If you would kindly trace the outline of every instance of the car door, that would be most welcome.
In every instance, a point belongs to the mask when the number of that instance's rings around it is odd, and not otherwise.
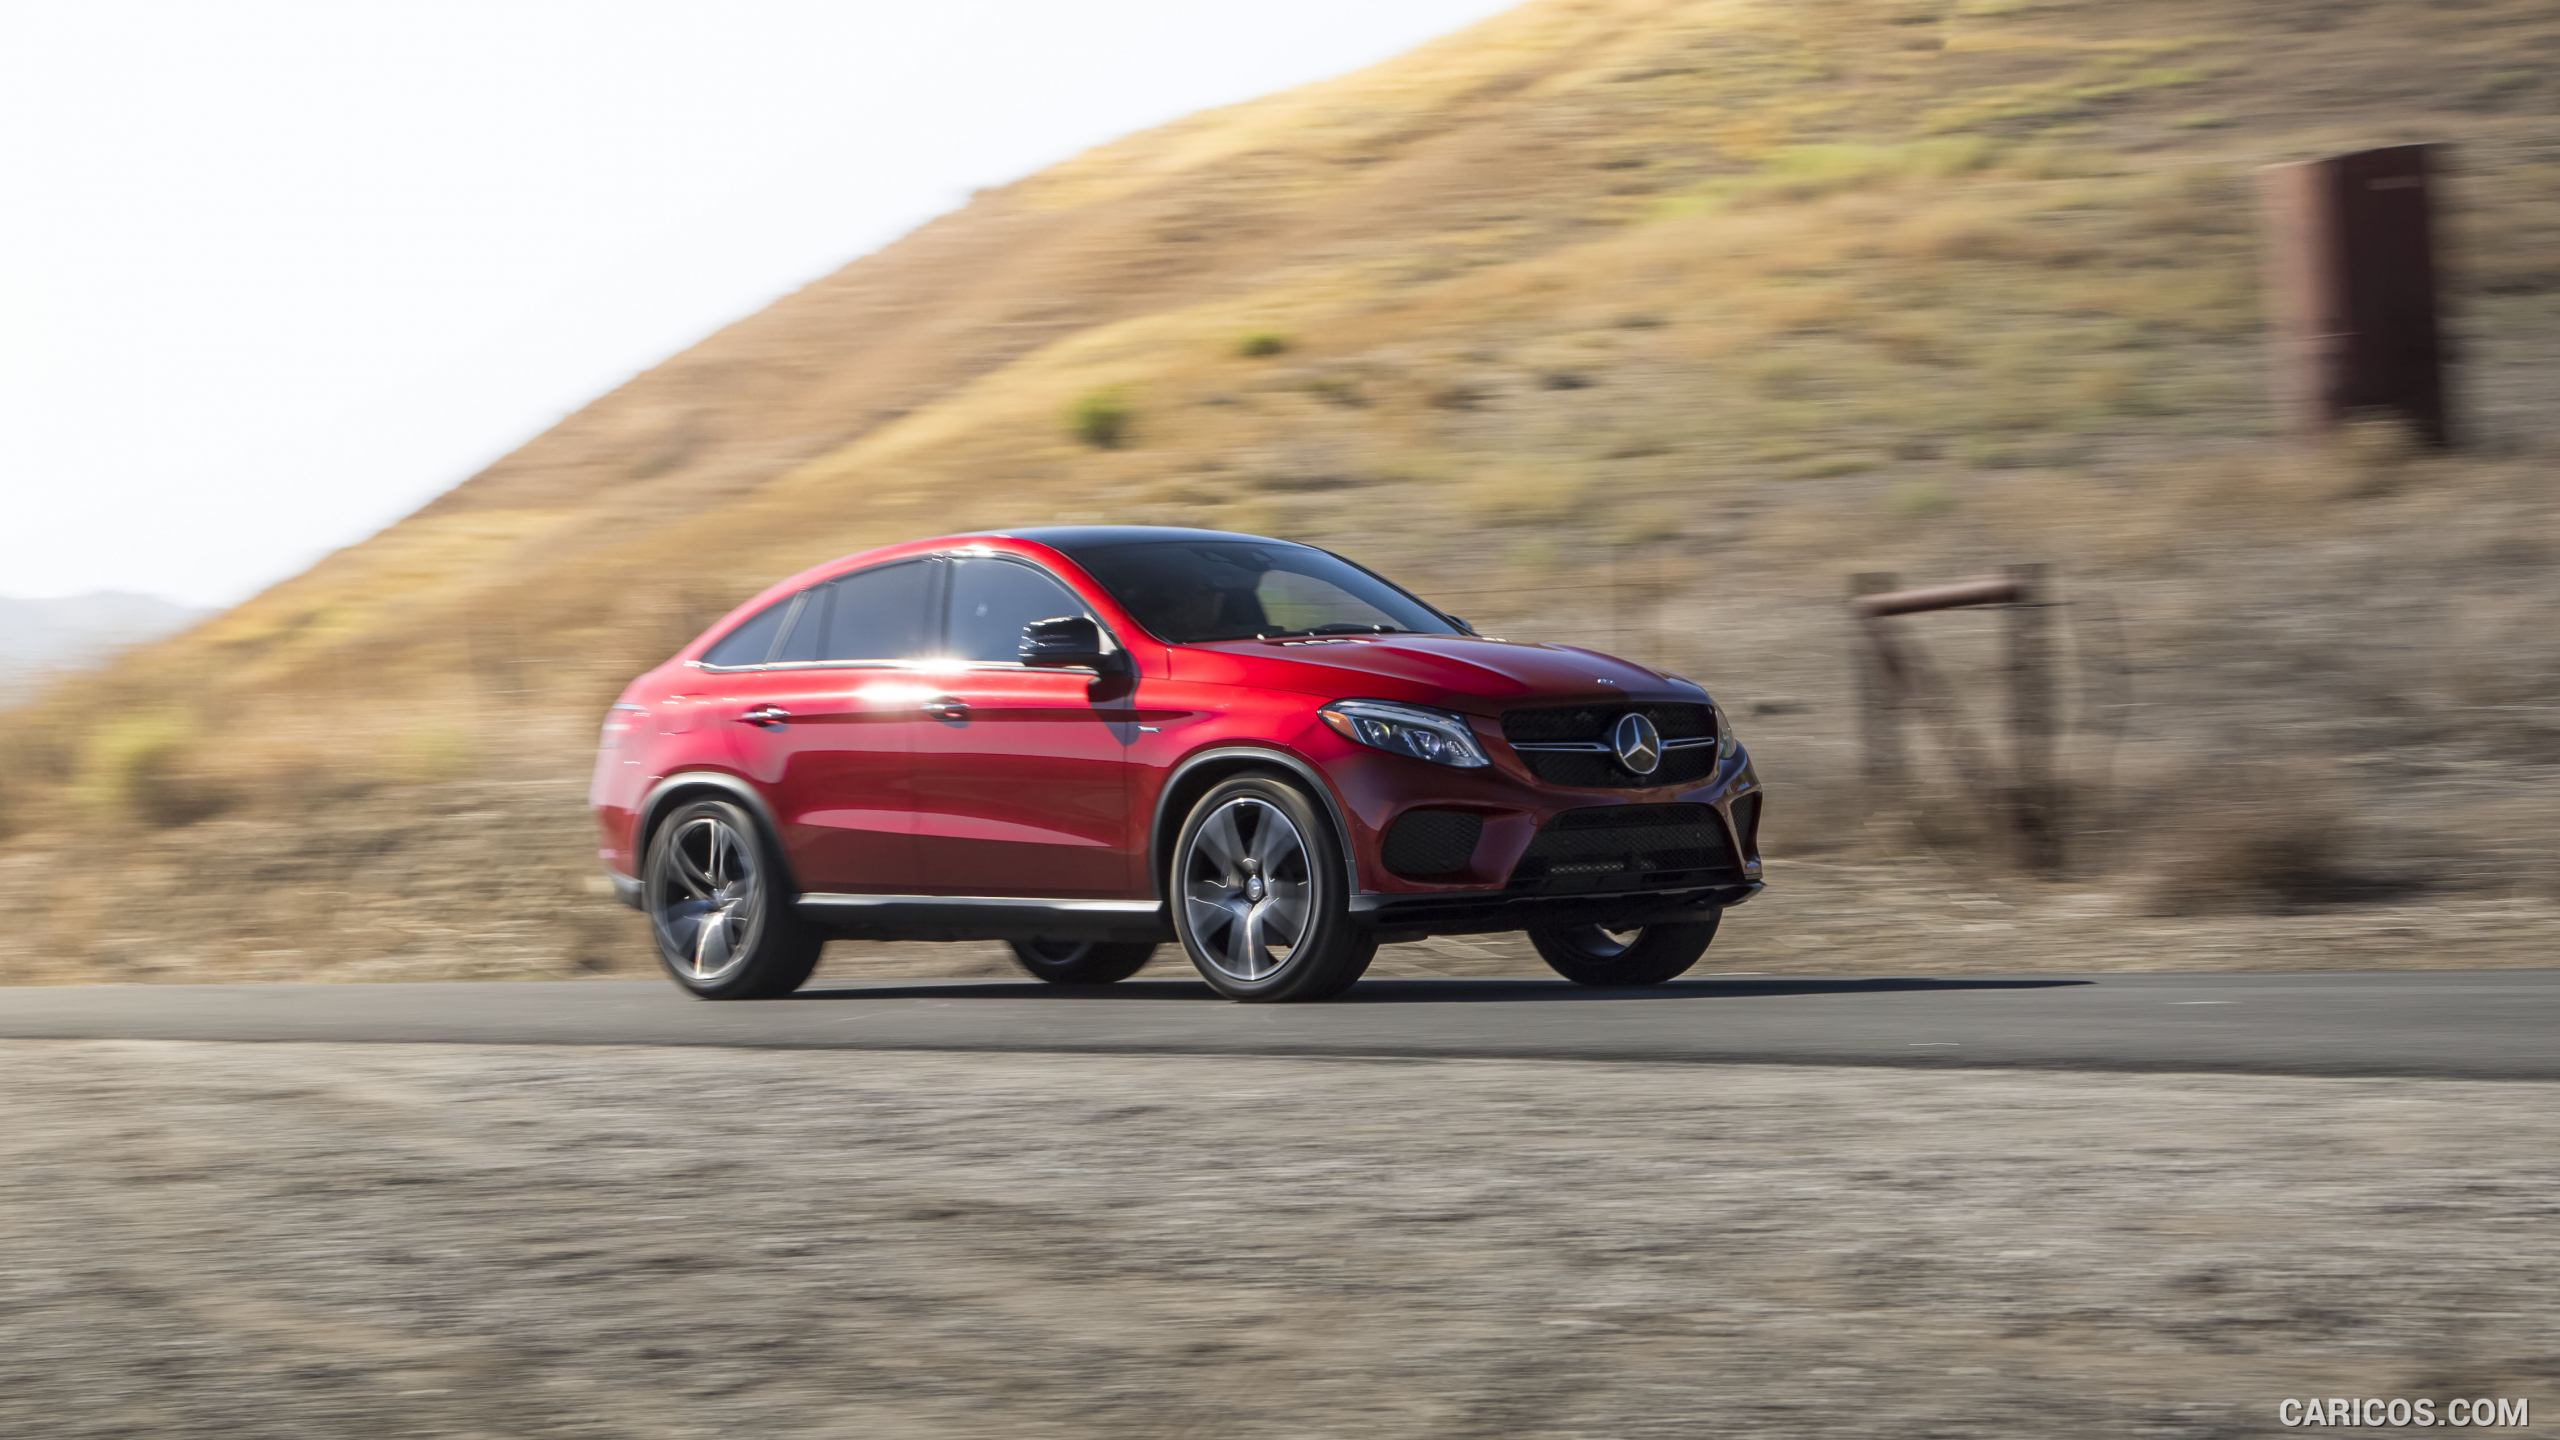
[[[936,628],[938,574],[930,561],[908,561],[857,572],[802,593],[763,665],[723,676],[710,714],[733,728],[733,748],[767,797],[796,878],[805,891],[860,894],[916,894],[918,872],[914,847],[910,757],[929,689],[913,673]]]
[[[1145,892],[1130,825],[1126,744],[1134,733],[1129,682],[1087,670],[1025,667],[1017,657],[1022,626],[1034,620],[1092,613],[1063,583],[1027,559],[984,555],[948,558],[948,619],[941,660],[924,672],[940,686],[916,735],[912,764],[916,849],[924,893],[991,897],[1128,898]]]

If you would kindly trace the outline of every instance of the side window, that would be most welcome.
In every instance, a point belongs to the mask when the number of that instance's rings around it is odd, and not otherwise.
[[[771,663],[805,663],[820,660],[825,653],[823,644],[830,600],[830,586],[822,585],[803,592],[806,598],[771,657]]]
[[[973,661],[1016,661],[1023,627],[1033,620],[1088,614],[1088,608],[1058,580],[1028,565],[1004,560],[964,557],[953,562],[948,653],[956,658]]]
[[[746,666],[766,663],[782,625],[790,612],[794,597],[787,597],[747,618],[701,656],[703,664],[719,666]]]
[[[929,562],[908,560],[840,577],[829,588],[823,660],[897,660],[921,657],[931,646],[934,627],[929,609],[935,570]]]

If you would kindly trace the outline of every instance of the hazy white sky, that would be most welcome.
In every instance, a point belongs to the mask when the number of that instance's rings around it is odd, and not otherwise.
[[[132,589],[208,604],[232,602],[395,519],[635,371],[966,198],[1106,139],[1193,111],[1354,68],[1508,6],[1510,0],[435,0],[0,0],[0,594]]]

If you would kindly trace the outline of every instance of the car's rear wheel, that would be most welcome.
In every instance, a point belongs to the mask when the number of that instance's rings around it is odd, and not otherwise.
[[[1552,969],[1570,981],[1587,986],[1639,986],[1663,983],[1689,970],[1707,951],[1718,929],[1720,914],[1711,911],[1705,921],[1617,929],[1597,924],[1531,928],[1528,932],[1531,942]]]
[[[1065,985],[1093,985],[1113,983],[1135,974],[1146,965],[1158,947],[1145,942],[1100,942],[1043,938],[1009,943],[1018,965],[1030,975],[1047,982]]]
[[[805,982],[817,964],[824,938],[798,920],[779,864],[758,827],[740,806],[726,801],[706,800],[685,804],[659,826],[651,839],[643,874],[643,904],[661,960],[671,977],[691,994],[708,999],[766,998],[790,994]]]
[[[1197,801],[1176,842],[1169,889],[1177,935],[1204,979],[1223,995],[1244,1002],[1318,1001],[1337,995],[1360,977],[1375,954],[1376,940],[1355,927],[1348,909],[1348,884],[1339,841],[1309,796],[1289,783],[1250,775],[1222,782]]]

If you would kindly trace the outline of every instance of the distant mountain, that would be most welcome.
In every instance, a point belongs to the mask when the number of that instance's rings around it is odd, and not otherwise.
[[[0,704],[24,697],[55,673],[100,663],[127,647],[174,633],[208,613],[153,596],[126,592],[102,591],[66,597],[22,598],[0,595]]]

